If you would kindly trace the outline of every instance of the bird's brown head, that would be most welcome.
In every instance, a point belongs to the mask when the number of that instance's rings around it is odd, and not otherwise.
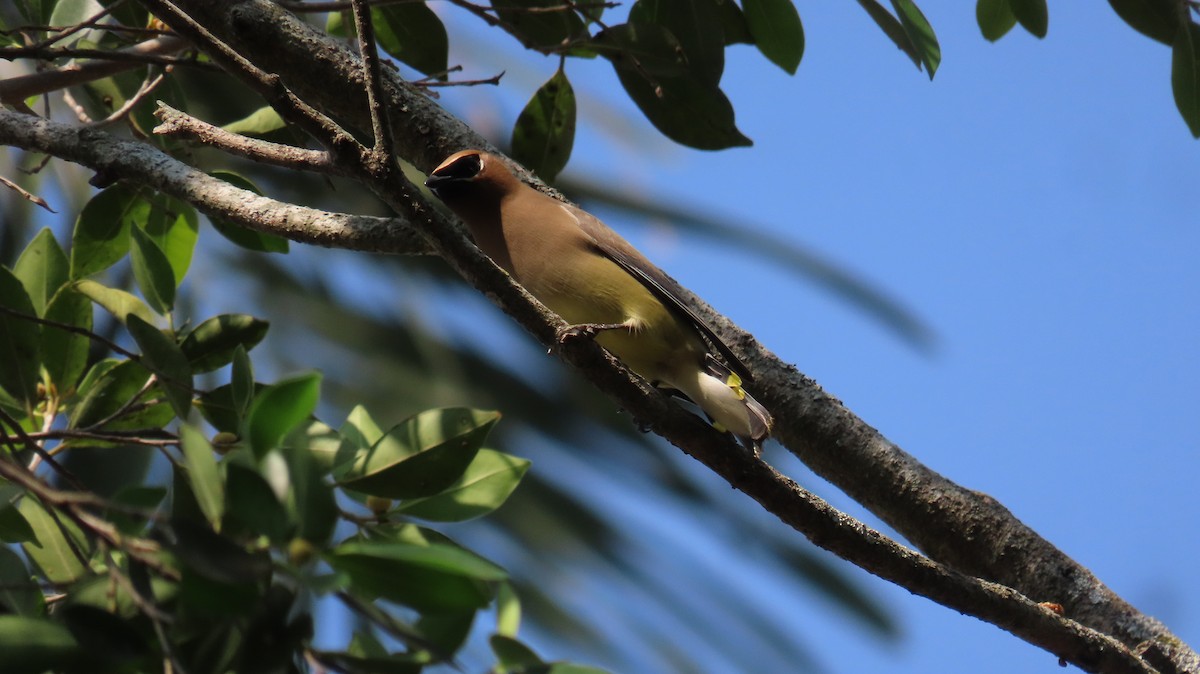
[[[441,163],[429,176],[425,184],[447,205],[456,210],[466,202],[500,198],[520,184],[498,156],[477,150],[465,150],[453,154]]]

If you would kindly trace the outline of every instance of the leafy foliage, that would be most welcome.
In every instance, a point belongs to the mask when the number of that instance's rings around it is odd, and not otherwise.
[[[459,408],[425,411],[383,433],[365,409],[357,408],[338,431],[315,420],[321,377],[311,372],[264,385],[253,381],[247,353],[267,334],[267,322],[245,315],[219,315],[187,331],[155,326],[174,322],[168,297],[177,284],[167,255],[147,232],[151,210],[132,207],[141,198],[126,189],[100,192],[76,224],[75,242],[89,254],[75,272],[97,272],[128,257],[143,297],[158,297],[147,305],[132,294],[69,274],[67,257],[46,229],[31,239],[13,271],[0,266],[0,333],[8,350],[0,384],[5,401],[0,468],[0,536],[25,552],[0,547],[0,637],[6,672],[76,671],[117,672],[154,670],[167,662],[179,672],[302,671],[305,659],[345,672],[415,671],[455,659],[479,613],[504,601],[503,637],[514,642],[521,610],[505,570],[422,523],[480,518],[500,507],[516,489],[530,462],[483,446],[499,414]],[[112,462],[143,445],[160,449],[159,478],[107,497],[88,490],[48,453],[104,452]],[[313,601],[334,596],[364,618],[343,651],[313,648]],[[95,334],[86,296],[126,329],[137,354]],[[83,366],[74,343],[44,340],[56,367],[40,360],[42,339],[63,334],[93,342],[115,357],[96,357],[76,388]],[[210,439],[191,411],[196,407],[222,431]],[[39,583],[51,584],[65,598],[53,604],[44,599]],[[33,470],[46,463],[60,488],[35,478]],[[103,229],[91,215],[104,211],[121,226]],[[214,384],[206,390],[195,388],[201,374]]]

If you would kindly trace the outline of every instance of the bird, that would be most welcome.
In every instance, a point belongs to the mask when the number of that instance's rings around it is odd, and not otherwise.
[[[592,338],[638,375],[668,392],[682,395],[700,408],[718,430],[729,432],[757,456],[773,425],[772,415],[742,387],[752,379],[745,365],[688,304],[681,286],[607,225],[589,213],[536,190],[519,179],[498,155],[470,148],[451,155],[429,174],[425,185],[466,225],[479,248],[538,300],[570,325],[559,333],[559,339]]]

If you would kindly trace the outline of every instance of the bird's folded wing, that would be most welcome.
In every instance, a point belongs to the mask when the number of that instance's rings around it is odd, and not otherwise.
[[[641,283],[678,317],[693,326],[720,355],[730,368],[748,383],[753,379],[745,365],[683,298],[687,295],[681,285],[656,266],[651,263],[630,244],[606,226],[585,212],[571,209],[583,230],[589,235],[598,251],[616,263]]]

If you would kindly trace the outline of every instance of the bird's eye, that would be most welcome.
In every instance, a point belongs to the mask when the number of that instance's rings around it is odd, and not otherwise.
[[[468,180],[478,175],[482,169],[482,159],[480,155],[476,154],[469,154],[461,157],[448,165],[441,167],[432,174],[440,178],[455,180]]]

